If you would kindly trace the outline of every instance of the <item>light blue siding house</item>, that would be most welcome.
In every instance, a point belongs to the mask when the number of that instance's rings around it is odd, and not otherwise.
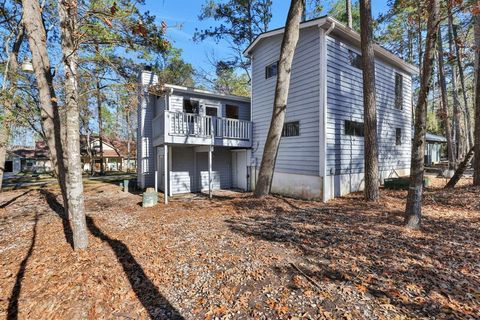
[[[363,103],[362,77],[359,34],[329,17],[323,17],[301,23],[299,40],[293,61],[285,125],[278,154],[272,188],[272,192],[306,198],[329,199],[362,189],[364,172]],[[403,61],[377,44],[375,50],[379,161],[382,179],[388,177],[394,170],[400,174],[409,174],[412,130],[411,77],[417,72],[417,68]],[[252,59],[252,100],[253,142],[251,160],[254,170],[251,183],[254,188],[270,121],[274,97],[276,66],[279,57],[284,28],[262,33],[244,52]]]
[[[252,128],[250,104],[250,98],[228,95],[224,95],[202,90],[166,84],[158,85],[158,77],[148,70],[143,70],[139,77],[139,96],[137,142],[137,183],[140,188],[154,187],[171,195],[182,193],[206,191],[235,188],[236,189],[249,190],[249,172],[247,166],[247,161],[252,143]]]
[[[284,28],[263,33],[244,51],[252,60],[252,87],[251,98],[223,95],[201,90],[170,85],[157,86],[157,77],[148,71],[141,72],[140,79],[137,145],[138,183],[141,188],[154,186],[171,194],[228,188],[252,190],[255,186],[271,117],[276,81],[277,65]],[[362,189],[364,168],[363,107],[362,77],[359,34],[328,16],[301,23],[299,40],[293,61],[285,124],[278,153],[272,188],[272,192],[301,198],[326,200]],[[382,180],[394,173],[409,175],[412,130],[411,77],[418,69],[375,44],[379,161]]]

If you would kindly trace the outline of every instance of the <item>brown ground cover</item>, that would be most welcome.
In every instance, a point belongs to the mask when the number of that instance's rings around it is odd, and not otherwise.
[[[139,206],[140,196],[122,193],[117,185],[102,183],[87,186],[86,197],[90,246],[87,251],[74,253],[69,243],[71,234],[62,214],[58,190],[52,189],[8,191],[0,194],[0,317],[15,319],[98,319],[140,319],[144,318],[167,319],[275,319],[396,319],[424,318],[447,319],[480,319],[480,189],[469,186],[471,180],[464,179],[456,190],[444,191],[440,188],[444,181],[438,179],[425,193],[423,230],[407,232],[401,225],[406,192],[383,190],[379,204],[364,204],[359,193],[324,203],[272,196],[262,200],[252,199],[249,194],[221,192],[211,201],[200,195],[175,198],[169,205],[145,209]]]

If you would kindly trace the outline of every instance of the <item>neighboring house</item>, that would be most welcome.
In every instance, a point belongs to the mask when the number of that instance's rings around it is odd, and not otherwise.
[[[105,172],[113,172],[118,171],[135,172],[136,166],[135,143],[131,142],[130,145],[130,153],[128,149],[128,143],[125,141],[117,139],[108,139],[106,138],[102,139],[103,153],[100,152],[100,140],[98,136],[91,136],[88,144],[86,136],[81,136],[81,150],[83,169],[86,172],[92,172],[92,165],[95,172],[100,172],[102,160],[103,162]]]
[[[215,94],[203,91],[166,85],[155,95],[148,89],[158,81],[151,72],[145,71],[140,76],[141,85],[138,128],[138,182],[140,187],[154,186],[156,170],[159,174],[158,181],[163,180],[162,170],[167,170],[167,187],[170,194],[205,189],[208,181],[208,154],[212,155],[212,188],[237,187],[234,177],[247,177],[246,190],[254,188],[270,123],[276,84],[277,66],[284,28],[262,33],[244,52],[252,59],[252,83],[251,114],[248,99]],[[329,199],[362,189],[364,173],[364,141],[362,76],[359,34],[328,16],[301,23],[299,40],[293,61],[286,118],[276,163],[272,192],[304,198]],[[378,136],[380,176],[384,180],[393,170],[403,175],[409,175],[412,131],[411,78],[418,69],[379,46],[375,44]],[[224,111],[229,104],[237,105],[239,112],[245,110],[244,116],[235,121]],[[231,135],[224,135],[224,128],[232,125],[243,128]],[[206,107],[215,104],[217,112]],[[234,152],[241,154],[239,161]]]
[[[426,137],[425,158],[425,166],[431,166],[440,162],[442,154],[442,148],[446,145],[447,139],[442,136],[429,133],[426,133]]]
[[[45,141],[35,141],[35,148],[27,147],[16,147],[11,149],[10,151],[21,159],[20,171],[22,172],[43,173],[47,173],[53,170],[47,147]]]
[[[218,94],[206,91],[166,84],[162,86],[156,85],[159,79],[149,71],[143,71],[140,78],[142,84],[139,99],[137,144],[138,184],[141,188],[154,186],[156,179],[159,190],[167,190],[168,195],[206,190],[236,188],[248,190],[247,152],[252,142],[252,124],[250,120],[250,98]],[[157,171],[157,179],[154,178]]]
[[[7,151],[4,168],[4,178],[6,178],[12,175],[18,174],[21,170],[21,162],[22,158],[16,154],[10,151]]]

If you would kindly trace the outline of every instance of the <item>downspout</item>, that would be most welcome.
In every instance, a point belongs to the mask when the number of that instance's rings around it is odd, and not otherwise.
[[[323,177],[322,182],[323,186],[322,195],[322,201],[325,202],[328,200],[326,195],[327,185],[327,133],[327,75],[327,37],[334,29],[336,25],[334,21],[332,21],[329,27],[325,32],[322,40],[323,42],[323,46],[321,46],[321,56],[322,58],[321,65],[324,69],[322,78],[323,94],[323,156],[322,154],[323,162]]]

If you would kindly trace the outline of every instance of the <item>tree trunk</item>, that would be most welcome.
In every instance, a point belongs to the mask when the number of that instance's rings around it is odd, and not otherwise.
[[[100,167],[100,175],[104,175],[105,171],[104,165],[103,150],[103,126],[102,109],[101,111],[102,103],[101,91],[100,78],[100,68],[96,68],[96,97],[98,117],[97,120],[98,120],[99,140],[99,145]],[[99,53],[99,46],[100,45],[96,44],[96,49],[98,55]]]
[[[470,110],[468,104],[467,91],[465,83],[464,68],[463,70],[462,60],[460,56],[461,54],[458,36],[457,31],[457,26],[453,25],[452,31],[453,33],[455,46],[456,56],[456,60],[458,67],[460,82],[464,104],[465,120],[465,129],[467,134],[468,148],[469,150],[474,144],[474,140]]]
[[[474,15],[474,24],[475,46],[475,99],[475,157],[473,165],[474,171],[474,177],[473,182],[475,186],[480,186],[480,15]]]
[[[40,6],[38,0],[22,0],[24,24],[32,57],[32,62],[39,94],[39,101],[41,112],[42,125],[45,135],[53,167],[61,189],[65,213],[68,213],[67,187],[66,180],[67,178],[66,167],[64,162],[61,133],[61,126],[57,100],[53,85],[53,76],[51,72],[51,67],[46,44],[46,32],[42,16],[42,11]]]
[[[376,109],[375,82],[375,68],[373,42],[373,37],[371,11],[371,0],[360,0],[361,45],[363,69],[363,88],[364,110],[364,141],[365,185],[364,196],[366,201],[377,201],[379,198],[379,183],[378,160],[377,128]]]
[[[66,148],[68,163],[68,184],[69,182],[68,194],[70,222],[72,229],[74,250],[85,249],[88,245],[88,236],[85,213],[80,148],[80,132],[78,98],[77,69],[77,43],[75,39],[77,24],[77,0],[59,0],[59,13],[61,30],[62,58],[64,66],[65,78],[65,86],[64,84],[66,107],[66,134],[68,143]]]
[[[465,154],[466,154],[465,133],[464,129],[462,125],[462,115],[460,102],[458,94],[457,79],[457,69],[455,63],[452,61],[450,61],[451,70],[452,76],[451,75],[452,95],[453,99],[454,121],[455,125],[454,130],[455,134],[457,143],[456,148],[456,155],[457,161],[464,158]],[[448,28],[449,50],[450,56],[455,56],[454,42],[453,31],[453,17],[451,13],[451,9],[448,5]]]
[[[3,113],[3,117],[0,129],[0,190],[2,189],[2,185],[4,170],[8,141],[10,134],[8,123],[13,105],[13,91],[15,90],[16,84],[15,78],[18,67],[18,54],[24,38],[23,22],[20,22],[19,30],[17,34],[10,53],[8,56],[8,61],[6,67],[3,85],[5,90],[8,81],[10,89],[8,96],[4,100]]]
[[[419,95],[415,112],[415,129],[412,147],[410,175],[410,183],[408,192],[404,222],[406,227],[414,229],[420,228],[423,191],[424,161],[426,126],[426,120],[428,96],[432,78],[432,73],[434,62],[435,48],[437,37],[439,21],[439,0],[430,0],[428,9],[429,15],[427,25],[427,30],[426,45],[424,54],[423,69],[421,75]]]
[[[447,88],[446,83],[445,76],[443,48],[442,37],[441,29],[439,27],[438,34],[438,42],[437,46],[438,54],[438,68],[440,87],[441,91],[442,105],[442,114],[441,118],[444,123],[445,133],[447,140],[448,162],[448,166],[449,170],[454,170],[456,162],[454,153],[454,149],[452,135],[451,124],[449,115],[448,98]]]
[[[352,12],[352,5],[351,0],[345,0],[346,2],[346,8],[347,24],[348,28],[352,29],[353,25]]]
[[[465,158],[459,166],[452,178],[449,181],[444,188],[454,188],[455,186],[463,175],[474,154],[474,148],[473,146],[467,154]]]
[[[290,5],[281,47],[280,58],[278,65],[278,71],[275,92],[274,104],[273,109],[270,127],[266,140],[258,178],[254,193],[256,197],[261,197],[270,193],[273,177],[276,159],[284,123],[290,82],[291,68],[293,59],[299,36],[299,24],[305,7],[304,0],[292,0]]]

